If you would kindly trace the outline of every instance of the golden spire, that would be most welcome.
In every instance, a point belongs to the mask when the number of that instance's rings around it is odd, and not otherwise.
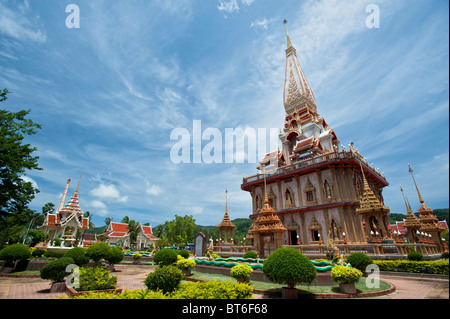
[[[407,200],[406,196],[405,196],[402,188],[400,185],[400,189],[402,193],[405,203],[406,208],[408,213],[410,213],[411,212],[412,214],[412,210],[411,208],[408,201]]]
[[[228,213],[227,208],[227,195],[228,191],[226,187],[226,205],[225,212]]]
[[[422,206],[424,205],[424,201],[421,195],[415,180],[414,178],[413,171],[411,168],[409,163],[408,162],[409,171],[411,174],[417,191],[421,205]]]
[[[264,204],[265,208],[267,206],[268,208],[269,204],[269,201],[267,191],[266,183],[266,179],[265,166],[264,168],[264,172],[263,170],[264,176],[264,185],[265,195]]]
[[[80,183],[82,175],[80,173],[80,178],[78,183],[77,186],[77,187],[75,191],[74,196],[78,196],[78,190]]]
[[[287,21],[285,18],[283,22],[284,24],[286,29],[287,39],[287,46],[288,48],[292,46],[289,35],[287,27]]]

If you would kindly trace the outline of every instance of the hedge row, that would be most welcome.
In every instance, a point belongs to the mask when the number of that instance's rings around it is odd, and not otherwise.
[[[120,294],[108,293],[90,293],[74,297],[71,299],[252,299],[252,288],[250,285],[242,283],[236,283],[229,281],[224,282],[220,281],[210,281],[208,282],[187,282],[180,284],[179,288],[173,292],[164,294],[161,290],[156,291],[148,290],[126,290]]]
[[[404,272],[415,273],[434,274],[449,275],[449,260],[429,261],[420,261],[398,260],[373,260],[373,263],[379,267],[380,271],[391,271]]]

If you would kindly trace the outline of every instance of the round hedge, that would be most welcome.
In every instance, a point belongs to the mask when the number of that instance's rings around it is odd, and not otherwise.
[[[78,247],[76,247],[71,249],[64,254],[64,257],[69,257],[73,259],[75,264],[81,267],[82,266],[88,263],[90,259],[89,256],[86,255],[86,251],[84,248]]]
[[[107,243],[103,242],[99,242],[93,244],[88,247],[86,251],[86,255],[95,262],[98,263],[101,259],[106,258],[110,255],[111,251],[111,248]]]
[[[183,257],[183,258],[188,259],[189,257],[189,251],[185,249],[183,249],[181,250],[177,253]]]
[[[154,256],[154,262],[158,264],[160,266],[164,266],[171,265],[176,262],[177,262],[177,252],[173,250],[168,248],[164,248],[156,252]]]
[[[63,282],[65,277],[69,274],[66,271],[67,266],[75,263],[73,259],[70,257],[63,257],[58,259],[57,259],[46,265],[40,270],[40,273],[41,279],[45,279],[54,281],[55,282]]]
[[[0,251],[0,260],[4,260],[6,263],[10,265],[14,263],[14,261],[21,260],[27,260],[30,256],[31,258],[31,253],[29,249],[26,245],[20,244],[13,244],[6,247]]]
[[[420,252],[410,252],[407,257],[409,261],[422,261],[424,258],[422,253]]]
[[[230,274],[233,278],[238,279],[246,280],[250,278],[250,277],[253,272],[253,270],[249,265],[245,264],[238,264],[240,265],[233,266],[230,271]]]
[[[368,265],[372,264],[373,262],[371,258],[367,255],[363,253],[356,252],[351,254],[347,257],[347,263],[351,264],[351,266],[363,272],[364,272]]]
[[[316,270],[314,264],[304,255],[295,249],[284,247],[276,250],[264,261],[263,270],[268,279],[276,283],[285,284],[290,288],[294,288],[299,283],[310,283],[316,278]]]
[[[110,253],[105,259],[106,260],[111,264],[113,264],[120,263],[124,258],[124,254],[121,248],[122,247],[112,247]]]
[[[257,253],[253,251],[250,251],[246,252],[243,256],[243,258],[249,258],[256,259],[257,257]]]
[[[160,290],[164,293],[171,292],[175,290],[178,286],[181,281],[184,277],[181,270],[176,267],[172,266],[165,266],[163,267],[159,267],[153,272],[149,273],[144,282],[148,289],[155,291]]]

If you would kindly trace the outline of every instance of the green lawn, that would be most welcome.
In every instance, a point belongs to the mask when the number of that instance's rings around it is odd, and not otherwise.
[[[339,284],[337,283],[332,286],[317,286],[297,285],[296,287],[299,291],[299,293],[330,294],[341,293],[339,289]],[[366,288],[366,278],[362,277],[355,285],[357,289],[358,293],[376,292],[388,289],[392,286],[388,282],[380,281],[380,288]],[[226,281],[229,280],[236,282],[234,278],[225,275],[204,273],[192,271],[192,276],[189,276],[192,278],[211,281],[212,280]],[[274,291],[281,291],[281,288],[286,285],[283,285],[271,282],[251,281],[251,285],[256,289]]]

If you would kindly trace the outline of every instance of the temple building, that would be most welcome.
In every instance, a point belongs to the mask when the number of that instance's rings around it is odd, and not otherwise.
[[[45,217],[43,225],[38,228],[49,234],[45,245],[50,246],[55,239],[57,238],[60,242],[61,247],[67,247],[84,246],[83,238],[83,234],[85,230],[89,229],[89,218],[84,217],[84,213],[80,209],[78,198],[78,194],[79,182],[73,195],[66,205],[65,203],[69,186],[71,181],[70,178],[67,182],[63,195],[57,208],[53,213],[48,213]]]
[[[284,126],[279,135],[282,147],[265,155],[257,167],[257,174],[243,178],[241,189],[250,193],[252,200],[252,212],[250,217],[253,221],[247,237],[254,245],[261,257],[267,255],[271,248],[277,248],[282,245],[307,246],[323,254],[322,245],[326,245],[329,237],[337,245],[344,245],[347,253],[353,250],[363,249],[371,254],[405,254],[409,248],[392,246],[394,225],[389,225],[388,221],[389,207],[385,205],[382,193],[384,187],[389,185],[384,175],[364,158],[351,142],[347,150],[340,142],[335,132],[319,114],[315,98],[299,62],[296,50],[292,45],[285,20],[287,40],[285,76],[283,97],[285,116]],[[413,176],[420,203],[418,211],[419,218],[415,216],[405,198],[407,213],[405,221],[398,226],[408,243],[420,244],[420,250],[427,254],[435,254],[444,249],[440,234],[445,228],[437,219],[432,210],[425,205]],[[259,230],[272,227],[272,233]]]
[[[104,238],[106,242],[111,246],[117,246],[128,247],[132,248],[136,250],[147,250],[155,243],[160,239],[153,235],[151,226],[145,226],[139,223],[139,232],[135,242],[131,243],[130,238],[130,234],[128,228],[128,224],[122,223],[111,222],[108,226],[104,233],[99,236]]]
[[[260,216],[267,208],[273,209],[285,229],[281,234],[281,245],[289,245],[326,244],[328,232],[331,231],[335,243],[369,243],[374,238],[385,240],[390,237],[387,215],[390,209],[384,205],[382,193],[383,188],[389,185],[384,175],[364,158],[352,144],[346,149],[342,146],[336,134],[323,117],[319,115],[315,97],[298,60],[296,49],[292,45],[286,25],[287,42],[285,78],[283,97],[285,116],[285,121],[279,137],[283,148],[266,154],[257,168],[259,172],[255,175],[243,178],[241,188],[252,195],[252,213],[250,217],[254,222],[253,227],[256,227]],[[265,195],[264,176],[267,180],[267,193]]]

